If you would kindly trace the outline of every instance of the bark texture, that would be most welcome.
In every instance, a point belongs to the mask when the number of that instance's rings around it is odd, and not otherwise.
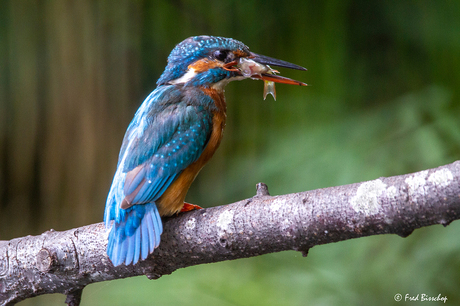
[[[414,229],[435,224],[447,225],[460,217],[460,161],[451,164],[411,174],[378,179],[366,182],[278,196],[270,196],[266,185],[258,183],[256,196],[232,204],[185,213],[164,220],[164,231],[160,245],[148,259],[135,265],[114,267],[106,255],[107,233],[102,223],[94,224],[61,232],[50,230],[38,236],[29,236],[0,242],[0,305],[12,304],[33,296],[52,293],[62,293],[67,295],[66,303],[78,306],[83,288],[91,283],[141,275],[155,279],[178,269],[194,265],[255,256],[287,250],[301,251],[304,256],[312,246],[372,235],[394,233],[406,238]]]

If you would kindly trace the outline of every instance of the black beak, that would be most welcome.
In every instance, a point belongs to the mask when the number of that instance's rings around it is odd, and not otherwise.
[[[293,64],[289,62],[273,58],[267,56],[261,55],[251,52],[250,53],[249,59],[250,58],[255,61],[262,64],[293,69],[306,71],[307,69],[301,66]]]
[[[250,52],[249,58],[254,61],[264,65],[268,65],[287,68],[299,70],[306,71],[307,69],[301,66],[293,64],[289,62],[254,53]],[[253,77],[261,79],[265,81],[270,81],[274,82],[287,84],[304,86],[308,86],[307,84],[299,81],[273,74],[263,73],[259,75],[254,75]]]

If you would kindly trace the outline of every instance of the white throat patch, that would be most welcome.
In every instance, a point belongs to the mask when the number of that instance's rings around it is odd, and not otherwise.
[[[184,84],[188,82],[194,78],[197,74],[195,69],[193,68],[189,68],[187,72],[182,76],[181,77],[176,79],[169,82],[169,84],[173,85],[180,84]]]
[[[191,80],[198,74],[194,68],[189,68],[187,72],[182,76],[174,80],[167,82],[172,85],[184,84],[190,81]],[[223,90],[226,85],[230,82],[236,80],[242,80],[248,78],[247,76],[238,76],[230,78],[226,78],[212,85],[211,87],[217,90]]]

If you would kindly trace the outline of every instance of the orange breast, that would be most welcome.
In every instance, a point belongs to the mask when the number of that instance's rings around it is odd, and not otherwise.
[[[159,212],[161,216],[169,216],[180,211],[184,204],[185,197],[192,183],[199,172],[212,156],[220,144],[222,138],[226,120],[226,114],[225,103],[223,95],[212,89],[208,89],[203,91],[212,97],[219,109],[219,111],[213,114],[213,128],[210,138],[206,147],[198,159],[184,170],[179,176],[156,202]]]

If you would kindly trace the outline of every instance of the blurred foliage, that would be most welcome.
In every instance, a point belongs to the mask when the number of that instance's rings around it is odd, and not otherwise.
[[[277,85],[278,101],[262,100],[262,82],[233,82],[227,87],[228,121],[223,143],[210,164],[201,172],[189,193],[187,200],[204,206],[220,205],[252,196],[258,181],[266,182],[274,195],[356,182],[417,171],[452,162],[460,157],[460,1],[224,1],[72,1],[0,0],[0,239],[5,240],[29,234],[38,234],[50,228],[61,230],[101,221],[106,194],[110,185],[124,131],[143,98],[152,90],[174,45],[189,36],[204,34],[233,37],[249,45],[251,50],[305,66],[309,71],[281,71],[284,75],[313,84],[306,88]],[[83,291],[83,305],[348,305],[398,304],[393,298],[396,293],[442,295],[453,305],[460,303],[459,221],[447,227],[436,226],[417,230],[407,239],[386,235],[315,247],[305,259],[296,252],[286,252],[254,258],[182,269],[155,282],[140,277],[91,285]],[[64,295],[50,295],[27,300],[20,305],[64,304]]]

